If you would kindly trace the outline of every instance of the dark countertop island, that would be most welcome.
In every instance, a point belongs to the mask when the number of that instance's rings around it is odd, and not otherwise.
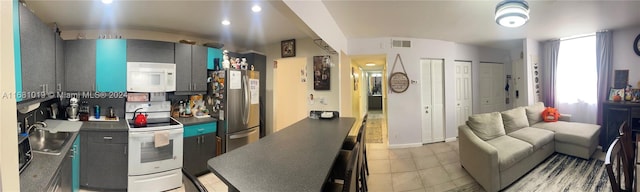
[[[256,191],[277,191],[281,192],[294,191],[298,192],[309,191],[320,191],[331,169],[332,165],[342,146],[344,140],[354,125],[355,118],[343,117],[329,120],[321,119],[304,119],[280,131],[267,136],[258,141],[234,150],[212,159],[207,162],[209,169],[224,182],[229,186],[229,191],[251,192]]]

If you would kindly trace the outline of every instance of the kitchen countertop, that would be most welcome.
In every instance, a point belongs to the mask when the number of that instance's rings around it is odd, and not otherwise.
[[[184,126],[193,125],[206,123],[215,122],[217,121],[217,119],[212,117],[203,118],[199,118],[191,117],[189,118],[174,118],[178,121],[184,125]]]
[[[20,191],[44,191],[55,174],[60,165],[65,157],[67,152],[73,144],[74,140],[70,140],[62,149],[60,155],[54,155],[44,154],[33,152],[31,153],[33,158],[31,162],[20,175]],[[75,138],[79,133],[74,131],[71,138]]]
[[[119,121],[84,121],[80,130],[83,131],[128,131],[127,121],[123,118],[120,118]]]
[[[245,192],[262,191],[320,191],[342,146],[344,140],[354,125],[355,118],[342,117],[330,120],[316,119],[304,119],[280,131],[267,136],[255,142],[211,159],[207,163],[210,170],[229,186],[229,191],[241,191]]]

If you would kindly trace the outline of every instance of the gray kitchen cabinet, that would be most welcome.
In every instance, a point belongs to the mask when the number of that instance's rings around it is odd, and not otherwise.
[[[113,131],[106,132],[96,131],[81,132],[81,136],[80,179],[80,185],[91,189],[108,190],[122,190],[127,188],[128,168],[127,150],[128,140],[128,131],[117,132]]]
[[[51,192],[64,192],[73,191],[73,159],[77,153],[75,143],[74,141],[74,146],[72,146],[70,150],[63,154],[61,154],[65,156],[64,157],[54,176],[49,183],[46,191]]]
[[[215,156],[216,148],[216,133],[207,133],[209,134],[196,135],[198,136],[185,137],[183,143],[184,148],[183,155],[183,168],[189,173],[195,176],[199,176],[208,173],[209,171],[207,167],[207,161]]]
[[[20,46],[22,73],[22,91],[28,93],[23,100],[44,97],[43,92],[47,95],[52,95],[55,88],[55,47],[54,32],[27,8],[23,6],[19,6],[20,34]],[[41,93],[39,94],[32,94],[34,93]]]
[[[127,62],[146,62],[169,63],[175,63],[174,50],[175,50],[174,43],[157,41],[128,39],[127,42]]]
[[[207,59],[208,57],[207,48],[202,46],[185,44],[177,43],[179,44],[175,44],[176,74],[177,72],[176,92],[180,92],[177,94],[186,94],[203,93],[207,91],[206,84],[207,86]]]
[[[55,91],[57,92],[61,92],[66,90],[65,83],[65,66],[64,61],[65,63],[64,56],[64,41],[59,35],[54,33],[55,41]]]
[[[66,91],[96,91],[96,85],[96,40],[69,40],[65,41],[64,52],[65,64],[64,68],[65,74],[65,81]]]

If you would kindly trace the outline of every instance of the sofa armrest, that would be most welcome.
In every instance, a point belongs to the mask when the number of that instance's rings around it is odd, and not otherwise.
[[[467,125],[462,125],[458,127],[459,135],[459,155],[461,164],[471,175],[478,183],[484,187],[484,189],[490,192],[501,190],[500,183],[498,152],[495,148],[475,135]]]
[[[571,119],[572,115],[570,114],[560,114],[559,120],[562,121],[571,122]]]

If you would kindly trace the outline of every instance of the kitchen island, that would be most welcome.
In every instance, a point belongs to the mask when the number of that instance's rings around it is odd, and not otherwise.
[[[251,192],[256,191],[320,191],[342,146],[344,140],[349,133],[355,122],[355,118],[342,117],[329,120],[323,119],[304,119],[280,131],[267,136],[258,141],[231,151],[208,161],[208,168],[229,187],[229,191]]]

